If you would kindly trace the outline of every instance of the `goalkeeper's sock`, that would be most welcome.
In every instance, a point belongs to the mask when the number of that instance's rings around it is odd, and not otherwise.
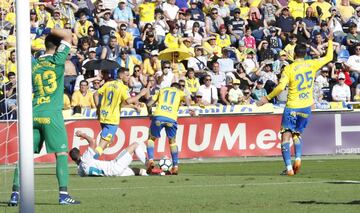
[[[178,148],[176,144],[177,143],[172,143],[174,144],[170,144],[170,148],[172,159],[173,166],[177,166],[178,164]]]
[[[19,168],[17,163],[15,170],[14,171],[13,183],[12,190],[14,192],[19,192],[20,185],[19,182]]]
[[[296,160],[300,160],[302,155],[302,146],[303,142],[301,137],[297,137],[297,136],[293,138],[294,145],[295,151],[295,158]]]
[[[143,144],[139,144],[135,150],[135,154],[140,161],[145,165],[146,161],[146,156],[145,151],[141,145]]]
[[[148,159],[152,159],[150,160],[154,159],[154,141],[150,139],[147,141],[147,149]]]
[[[65,191],[61,189],[67,189],[68,183],[68,178],[69,174],[68,169],[68,163],[67,159],[68,159],[67,155],[58,155],[56,159],[56,174],[60,191]]]
[[[288,170],[292,170],[291,159],[290,146],[290,142],[283,142],[281,145],[282,154],[283,160],[287,169]]]

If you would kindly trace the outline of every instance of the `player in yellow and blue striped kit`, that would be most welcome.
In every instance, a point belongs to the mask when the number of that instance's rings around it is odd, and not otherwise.
[[[291,64],[285,67],[281,77],[279,85],[268,95],[262,98],[256,105],[261,106],[275,97],[288,85],[289,87],[288,99],[283,114],[281,126],[282,141],[281,144],[282,154],[286,169],[282,174],[292,176],[297,173],[298,173],[301,165],[302,143],[301,135],[308,123],[311,115],[311,107],[313,104],[313,86],[316,72],[323,66],[325,65],[333,59],[333,46],[332,39],[333,35],[332,32],[330,34],[327,53],[325,57],[319,59],[309,60],[304,60],[306,53],[306,46],[302,44],[297,44],[295,48],[295,56],[296,60]],[[295,160],[294,165],[291,164],[290,141],[292,137],[295,150]]]

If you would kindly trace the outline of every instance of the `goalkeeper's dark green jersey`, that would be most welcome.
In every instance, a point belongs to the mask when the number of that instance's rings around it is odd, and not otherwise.
[[[33,95],[33,112],[48,111],[55,111],[62,110],[63,106],[64,82],[64,67],[66,59],[70,51],[70,44],[64,41],[63,40],[54,55],[43,55],[33,62],[32,67],[32,73]]]

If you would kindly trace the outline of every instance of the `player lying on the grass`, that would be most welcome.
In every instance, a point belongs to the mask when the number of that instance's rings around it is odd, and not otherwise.
[[[282,73],[279,85],[268,95],[263,97],[256,105],[261,106],[277,96],[288,84],[289,91],[286,106],[283,113],[281,125],[281,149],[283,158],[286,168],[281,174],[291,176],[299,172],[301,164],[302,146],[303,142],[301,136],[309,121],[311,114],[311,107],[314,103],[313,96],[313,88],[316,72],[323,66],[330,62],[333,58],[333,42],[332,44],[333,35],[332,30],[329,35],[328,48],[326,56],[318,59],[310,60],[305,60],[304,58],[307,52],[307,47],[303,44],[297,44],[294,50],[295,54],[295,61],[291,64],[286,66]],[[290,144],[291,139],[293,140],[295,152],[295,161],[293,166],[291,161]]]
[[[147,143],[147,151],[148,155],[147,170],[148,172],[155,168],[154,157],[154,141],[158,138],[160,138],[160,132],[164,127],[169,141],[173,166],[170,171],[170,174],[177,175],[178,173],[178,147],[176,143],[177,119],[179,106],[183,100],[187,106],[190,106],[190,98],[180,89],[180,85],[177,83],[172,83],[171,87],[167,87],[162,89],[152,97],[152,100],[148,104],[149,108],[155,103],[157,103],[157,106],[152,118],[151,119],[150,131],[149,136]],[[191,116],[195,116],[195,111],[189,108],[189,112]]]
[[[146,170],[139,168],[130,168],[129,166],[133,160],[132,156],[135,152],[135,154],[141,162],[145,164],[146,159],[145,152],[139,143],[134,143],[130,145],[126,148],[118,155],[116,159],[110,161],[98,160],[93,157],[96,155],[95,149],[96,147],[95,140],[86,134],[78,130],[75,134],[79,137],[85,139],[89,144],[88,148],[81,156],[79,148],[74,148],[70,150],[69,154],[71,158],[78,166],[78,174],[83,177],[86,176],[135,176],[133,175],[147,176]]]
[[[135,103],[143,96],[147,93],[147,88],[142,89],[138,95],[131,97],[128,92],[129,88],[125,85],[129,80],[130,76],[129,69],[121,67],[118,71],[118,79],[106,82],[98,91],[94,93],[94,101],[98,108],[97,113],[102,129],[101,134],[101,138],[99,144],[95,149],[96,154],[94,158],[99,158],[102,154],[105,148],[109,146],[113,139],[118,128],[120,120],[120,115],[121,107],[123,103],[130,104]]]

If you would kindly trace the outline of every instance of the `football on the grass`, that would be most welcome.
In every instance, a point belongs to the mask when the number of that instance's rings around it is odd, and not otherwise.
[[[165,172],[170,170],[172,167],[172,161],[166,157],[164,157],[160,159],[159,164],[158,164],[160,169],[161,169]]]

